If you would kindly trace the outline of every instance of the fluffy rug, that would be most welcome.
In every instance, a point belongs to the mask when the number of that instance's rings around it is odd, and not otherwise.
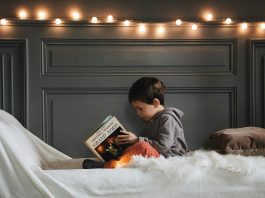
[[[195,181],[204,177],[208,176],[214,174],[214,178],[224,179],[237,180],[241,179],[250,181],[249,180],[255,181],[257,182],[265,176],[265,158],[261,156],[251,156],[247,157],[238,155],[222,155],[213,151],[208,151],[197,150],[199,151],[190,152],[187,156],[183,157],[172,157],[167,159],[163,157],[157,158],[151,158],[147,159],[143,157],[139,156],[134,156],[130,163],[126,166],[128,167],[141,169],[146,172],[150,172],[158,174],[164,177],[175,178],[172,180],[182,180],[185,182]]]

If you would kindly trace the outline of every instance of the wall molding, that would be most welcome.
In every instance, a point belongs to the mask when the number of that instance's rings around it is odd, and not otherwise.
[[[119,87],[115,87],[87,88],[63,88],[56,87],[52,88],[42,88],[42,96],[43,100],[42,113],[43,111],[42,122],[43,126],[42,133],[42,139],[49,144],[53,146],[54,144],[53,139],[53,116],[55,101],[53,100],[48,101],[48,97],[53,94],[62,95],[71,94],[69,95],[80,94],[127,94],[129,88]],[[191,87],[187,88],[167,87],[167,94],[177,94],[184,93],[191,94],[197,94],[206,93],[204,94],[220,93],[229,94],[229,114],[230,118],[229,119],[230,127],[237,127],[237,87]]]
[[[208,75],[219,75],[226,76],[237,75],[237,39],[183,39],[179,40],[173,39],[166,39],[162,40],[156,39],[92,39],[42,39],[41,46],[41,76],[47,76],[51,75],[60,76],[80,76],[124,75],[128,76],[141,75],[179,75],[183,76],[187,75],[191,76]],[[209,61],[205,62],[201,59],[201,64],[198,53],[202,56],[210,53],[217,58],[212,59],[212,65]],[[96,59],[91,62],[87,61],[87,65],[83,65],[82,60],[78,66],[78,58],[84,60],[87,58],[89,59],[88,54],[84,52],[84,49],[91,52],[91,60]],[[65,60],[69,56],[76,57],[74,65]],[[193,56],[185,58],[175,56],[175,52]],[[144,53],[151,59],[141,60],[145,58],[138,58],[136,57]],[[102,62],[103,54],[105,59],[109,59],[111,61]],[[111,47],[114,48],[105,53],[104,50]],[[164,54],[163,48],[167,49],[167,54]],[[200,49],[209,50],[202,53]],[[56,57],[58,56],[57,61],[62,62],[56,64]],[[64,49],[66,54],[61,54]],[[197,55],[198,61],[194,61]],[[162,59],[163,63],[158,64]],[[120,59],[115,61],[115,57]],[[132,61],[135,57],[137,61]],[[152,59],[157,60],[152,62]],[[185,52],[186,49],[190,51]],[[130,62],[129,65],[126,61]],[[183,50],[180,48],[186,48]],[[72,58],[68,60],[74,60]],[[197,51],[192,51],[197,49]],[[219,60],[220,62],[215,62]]]

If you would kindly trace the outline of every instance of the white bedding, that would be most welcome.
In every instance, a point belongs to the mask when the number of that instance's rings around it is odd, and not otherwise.
[[[51,162],[62,160],[72,159],[71,158],[51,147],[45,143],[28,131],[12,116],[4,111],[0,110],[0,198],[13,197],[33,198],[42,197],[61,197],[65,198],[70,197],[153,197],[210,198],[218,198],[235,197],[246,198],[250,197],[257,198],[265,198],[265,157],[247,157],[227,155],[220,155],[214,152],[198,151],[189,154],[188,156],[182,157],[151,159],[147,159],[140,157],[134,157],[133,161],[126,167],[114,169],[92,169],[88,170],[78,169],[46,170],[41,169]]]

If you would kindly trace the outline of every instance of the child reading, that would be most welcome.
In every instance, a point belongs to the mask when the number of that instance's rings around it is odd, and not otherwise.
[[[141,155],[147,157],[157,157],[160,155],[167,157],[184,155],[189,151],[185,140],[181,118],[183,116],[183,112],[173,107],[165,107],[164,104],[165,86],[163,82],[156,78],[152,77],[142,77],[133,84],[129,91],[128,99],[133,108],[135,109],[137,114],[144,122],[144,127],[139,138],[133,132],[125,131],[121,131],[124,135],[118,135],[115,141],[118,144],[133,144],[124,151],[124,156],[126,156],[128,161],[133,154]],[[83,163],[83,168],[114,168],[116,164],[112,161],[104,163],[86,159]]]

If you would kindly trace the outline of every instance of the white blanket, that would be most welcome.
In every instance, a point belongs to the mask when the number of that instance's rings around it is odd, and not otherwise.
[[[133,161],[126,167],[114,169],[92,169],[88,170],[78,169],[44,170],[42,168],[53,162],[60,160],[69,160],[71,158],[51,147],[45,143],[28,131],[12,116],[4,111],[0,110],[0,197],[6,198],[10,197],[14,198],[19,197],[27,198],[48,197],[64,198],[73,197],[168,197],[195,198],[196,197],[213,198],[238,197],[243,198],[253,197],[258,198],[265,197],[265,157],[247,157],[227,155],[220,155],[214,152],[198,151],[192,153],[184,157],[176,157],[167,159],[163,158],[155,159],[147,159],[140,157],[134,157]]]

